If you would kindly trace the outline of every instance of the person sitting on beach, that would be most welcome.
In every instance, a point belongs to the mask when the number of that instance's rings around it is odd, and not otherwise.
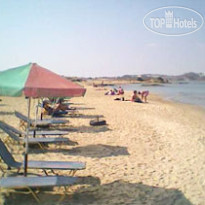
[[[62,108],[59,104],[55,104],[54,107],[51,106],[48,100],[44,100],[42,106],[44,110],[44,112],[45,112],[49,115],[54,115],[52,116],[57,115],[66,114],[68,113],[64,110],[62,110]]]
[[[147,90],[145,91],[139,92],[137,93],[141,95],[142,102],[144,99],[144,102],[147,102],[147,96],[149,95],[149,91]]]
[[[60,110],[64,111],[69,110],[74,110],[77,108],[70,108],[68,104],[64,104],[63,101],[64,103],[64,98],[58,98],[56,101],[56,105],[59,109]]]
[[[123,95],[124,93],[124,91],[122,87],[120,86],[117,93],[119,95]]]
[[[131,100],[133,102],[143,103],[142,102],[142,101],[139,97],[136,90],[134,90],[133,93]]]
[[[96,83],[93,82],[93,87],[98,87]]]
[[[51,115],[52,114],[54,109],[53,108],[52,106],[51,108],[49,101],[48,100],[44,100],[42,103],[42,108],[44,109],[43,113],[45,114],[45,113],[49,115]]]

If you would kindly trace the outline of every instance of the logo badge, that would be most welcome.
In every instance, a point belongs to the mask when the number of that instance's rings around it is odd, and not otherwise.
[[[153,10],[145,15],[143,22],[145,28],[152,32],[162,35],[171,36],[181,36],[190,34],[197,31],[198,30],[203,26],[204,20],[201,14],[194,10],[189,8],[183,7],[174,6],[171,6],[167,7],[163,7]]]

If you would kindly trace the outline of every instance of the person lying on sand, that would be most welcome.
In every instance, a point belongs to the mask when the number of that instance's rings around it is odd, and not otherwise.
[[[116,94],[114,90],[111,89],[111,90],[105,93],[105,95],[115,95]]]
[[[143,102],[138,95],[136,90],[134,90],[133,93],[131,100],[132,102],[143,103]]]

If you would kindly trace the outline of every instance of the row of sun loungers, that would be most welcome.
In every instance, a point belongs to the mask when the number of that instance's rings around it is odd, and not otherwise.
[[[37,135],[47,136],[48,135],[67,135],[68,133],[67,131],[53,130],[39,130],[33,129],[35,130],[30,130],[28,133],[29,136],[33,136],[35,137]],[[26,132],[19,130],[8,124],[4,122],[0,123],[3,125],[13,132],[20,136],[25,136],[26,134]]]
[[[15,160],[15,159],[9,151],[7,147],[4,142],[0,138],[0,156],[3,161],[7,166],[7,170],[16,170],[17,176],[13,176],[2,177],[0,180],[0,187],[5,188],[18,190],[24,188],[28,189],[27,193],[31,193],[37,202],[40,202],[36,192],[32,189],[35,188],[61,186],[65,187],[65,192],[60,199],[60,201],[64,198],[68,186],[78,183],[78,177],[73,177],[76,171],[85,169],[86,165],[84,162],[74,161],[28,161],[27,165],[28,169],[38,169],[43,170],[46,176],[19,176],[20,171],[24,168],[24,162],[20,162]],[[62,143],[69,143],[70,140],[68,138],[60,137],[45,137],[51,135],[65,135],[69,132],[50,130],[46,131],[42,130],[35,130],[33,131],[29,131],[29,135],[27,141],[29,145],[38,144],[40,148],[44,149],[44,144],[48,144],[53,143],[53,144]],[[25,137],[26,133],[17,129],[14,127],[4,122],[0,121],[0,129],[8,135],[10,139],[19,143],[25,144],[26,140]],[[27,123],[28,122],[31,126],[53,124],[67,123],[69,121],[65,120],[48,119],[42,120],[30,120],[22,114],[16,111],[15,114],[21,120]],[[70,176],[58,176],[55,170],[65,170],[69,171]],[[6,172],[0,165],[0,169],[4,172],[3,176]],[[49,170],[51,171],[52,175],[49,175]],[[38,135],[44,137],[35,137]]]
[[[58,119],[52,119],[54,118],[48,119],[36,120],[32,119],[28,119],[28,117],[17,111],[15,111],[15,116],[21,120],[22,124],[28,123],[31,125],[29,126],[34,126],[38,127],[43,126],[48,126],[52,124],[64,124],[68,123],[68,120]]]
[[[45,171],[48,170],[48,169],[52,171],[53,174],[54,172],[54,170],[71,170],[73,174],[78,170],[86,169],[84,168],[86,167],[85,163],[81,162],[72,161],[68,162],[56,161],[28,161],[28,169],[42,169],[45,173],[47,175],[49,174]],[[11,154],[8,150],[4,143],[3,143],[1,139],[0,140],[0,155],[5,164],[8,166],[8,169],[12,169],[13,168],[17,169],[17,173],[18,172],[23,168],[23,162],[19,162],[15,161],[15,160]]]
[[[39,138],[33,137],[29,137],[29,135],[27,140],[25,137],[20,137],[17,135],[10,129],[12,127],[7,124],[1,121],[0,122],[0,129],[1,129],[6,133],[8,134],[11,139],[19,143],[25,143],[27,141],[29,145],[32,145],[37,144],[42,149],[44,149],[44,144],[49,144],[54,143],[52,144],[61,143],[68,143],[71,141],[67,138],[59,137],[47,137],[46,138],[44,134],[43,136],[45,137],[38,137]],[[8,141],[10,141],[9,138]]]

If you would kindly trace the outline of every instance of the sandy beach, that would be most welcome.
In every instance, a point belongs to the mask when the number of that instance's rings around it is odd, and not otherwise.
[[[87,92],[85,98],[71,98],[72,106],[78,108],[80,115],[68,118],[69,122],[65,128],[69,130],[69,135],[64,136],[79,144],[75,145],[63,145],[57,149],[52,145],[44,153],[37,150],[30,150],[29,159],[41,160],[78,161],[86,162],[86,169],[76,173],[76,176],[83,177],[82,184],[72,186],[69,193],[60,204],[94,204],[99,205],[129,204],[170,205],[174,204],[179,205],[205,205],[205,199],[205,110],[194,106],[170,102],[163,100],[160,96],[151,95],[148,99],[148,103],[139,104],[126,101],[114,101],[115,96],[104,96],[105,90],[97,88],[87,87]],[[18,128],[19,126],[19,121],[14,115],[14,109],[27,114],[27,102],[23,97],[19,98],[15,98],[1,97],[0,108],[0,119]],[[7,204],[36,204],[35,200],[29,195],[21,195],[12,194],[2,196]],[[54,192],[40,192],[39,196],[42,204],[48,205],[57,204],[58,197],[63,190],[58,188],[54,188]],[[103,115],[107,123],[107,126],[92,127],[89,123],[92,117],[98,115]],[[16,160],[23,161],[23,147],[15,144],[13,152]],[[131,97],[131,92],[125,92],[125,98],[127,99]],[[33,173],[44,174],[39,170],[28,170]],[[6,135],[1,130],[1,138],[5,139]],[[69,175],[67,171],[62,171],[59,174]],[[32,108],[36,104],[37,100],[32,101]],[[33,109],[31,115],[35,117],[35,110]]]

